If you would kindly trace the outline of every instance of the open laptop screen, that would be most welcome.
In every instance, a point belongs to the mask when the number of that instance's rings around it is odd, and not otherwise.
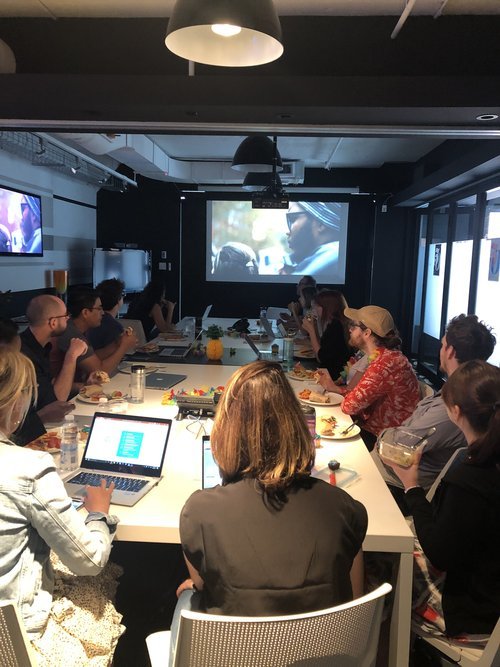
[[[172,420],[116,414],[109,414],[96,412],[94,418],[80,467],[86,469],[98,469],[106,471],[128,473],[156,477],[160,477]]]

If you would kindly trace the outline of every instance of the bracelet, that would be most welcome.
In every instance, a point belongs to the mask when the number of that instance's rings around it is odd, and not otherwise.
[[[420,485],[415,485],[410,487],[409,487],[404,490],[405,495],[409,491],[413,489],[421,488]]]

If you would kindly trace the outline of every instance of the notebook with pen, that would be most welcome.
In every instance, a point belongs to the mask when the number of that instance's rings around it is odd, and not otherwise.
[[[99,486],[102,479],[115,482],[111,502],[118,505],[133,506],[159,482],[171,427],[171,419],[137,416],[115,413],[105,413],[95,412],[87,442],[79,469],[63,475],[64,484],[69,496],[73,498],[81,498],[85,496],[85,486]]]

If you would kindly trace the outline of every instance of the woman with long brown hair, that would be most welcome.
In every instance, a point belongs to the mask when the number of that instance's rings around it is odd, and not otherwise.
[[[219,402],[211,439],[213,454],[221,473],[222,485],[194,493],[183,508],[180,521],[181,541],[191,578],[179,587],[178,595],[184,597],[186,589],[197,588],[199,609],[213,613],[257,616],[305,612],[329,607],[362,594],[362,544],[367,528],[366,509],[341,489],[311,476],[315,455],[315,449],[300,406],[279,364],[257,361],[237,370],[229,381]]]
[[[391,466],[405,486],[405,497],[413,516],[418,541],[415,553],[426,557],[417,559],[419,577],[416,581],[415,610],[421,624],[427,623],[426,629],[453,637],[465,635],[490,634],[500,615],[500,369],[484,361],[474,360],[465,362],[456,369],[442,388],[442,395],[450,419],[462,430],[468,445],[465,457],[453,463],[443,478],[431,504],[425,499],[425,491],[418,485],[418,461],[406,469],[384,460],[386,464]]]
[[[314,317],[305,317],[302,323],[302,328],[308,333],[313,350],[319,363],[328,370],[331,378],[335,381],[339,376],[351,354],[350,350],[347,344],[347,319],[344,314],[347,303],[342,293],[337,290],[323,290],[315,294],[312,300],[312,306]]]

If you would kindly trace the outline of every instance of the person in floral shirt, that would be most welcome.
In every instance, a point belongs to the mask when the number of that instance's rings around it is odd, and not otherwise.
[[[344,312],[349,321],[350,345],[363,351],[368,361],[368,365],[362,377],[355,387],[345,395],[341,408],[343,412],[356,418],[362,430],[362,436],[368,448],[372,449],[378,434],[385,428],[399,425],[412,414],[419,399],[419,390],[417,378],[408,360],[400,350],[401,341],[392,317],[388,311],[378,306],[370,305],[359,309],[346,308]]]

